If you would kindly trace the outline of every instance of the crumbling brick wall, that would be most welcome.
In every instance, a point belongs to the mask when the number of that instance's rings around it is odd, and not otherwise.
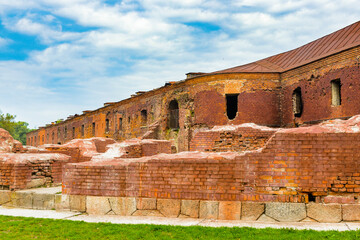
[[[305,202],[312,201],[354,203],[359,201],[357,197],[360,190],[359,178],[360,168],[360,133],[308,132],[294,132],[283,130],[276,133],[261,152],[255,151],[244,154],[232,153],[184,153],[144,158],[127,162],[117,160],[98,163],[69,164],[65,167],[64,178],[64,193],[71,194],[105,196],[128,196],[185,199],[217,200],[230,201],[269,201],[292,202]]]
[[[58,154],[10,154],[0,154],[0,188],[13,190],[42,186],[48,186],[54,184],[61,184],[62,180],[62,174],[63,166],[71,160],[69,156]]]
[[[246,124],[245,125],[233,126],[227,126],[223,128],[215,128],[211,130],[203,131],[198,132],[192,139],[190,143],[190,151],[220,152],[224,152],[228,151],[239,152],[255,150],[264,147],[265,144],[269,139],[277,130],[264,127],[260,128],[255,128],[251,124],[248,128]]]

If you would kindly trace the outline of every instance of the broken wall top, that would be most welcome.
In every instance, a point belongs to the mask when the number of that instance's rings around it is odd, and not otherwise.
[[[18,152],[23,150],[23,147],[21,143],[13,138],[10,134],[9,132],[4,129],[0,128],[0,152]]]

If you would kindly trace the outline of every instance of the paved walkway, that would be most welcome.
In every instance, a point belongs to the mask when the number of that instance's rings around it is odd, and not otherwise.
[[[95,222],[108,222],[116,224],[151,224],[164,225],[187,226],[225,227],[245,227],[264,228],[268,227],[275,228],[311,229],[316,230],[337,230],[339,231],[356,230],[360,229],[360,223],[349,222],[345,223],[326,223],[308,222],[286,223],[263,223],[255,222],[233,221],[218,220],[204,219],[182,218],[147,217],[125,216],[108,216],[87,215],[75,212],[62,212],[51,210],[34,210],[30,209],[8,208],[0,207],[0,215],[42,218],[60,219],[64,219],[76,221]]]

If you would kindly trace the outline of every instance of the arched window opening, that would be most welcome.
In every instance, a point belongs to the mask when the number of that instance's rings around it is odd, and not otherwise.
[[[109,119],[106,119],[106,123],[105,132],[109,132],[110,128],[110,123]]]
[[[292,99],[293,103],[293,112],[295,117],[300,117],[302,115],[303,107],[301,91],[301,90],[300,86],[293,91]]]
[[[122,131],[123,129],[123,118],[119,118],[119,131]]]
[[[227,94],[226,97],[226,104],[227,116],[229,120],[233,120],[235,118],[238,111],[238,95],[240,94]]]
[[[177,100],[172,100],[169,104],[169,128],[176,129],[180,128],[179,127],[179,106]]]
[[[141,113],[141,124],[142,126],[146,126],[147,124],[147,110],[142,110]]]
[[[333,80],[331,81],[332,95],[332,106],[337,106],[341,105],[341,84],[340,79],[336,79],[338,80]]]

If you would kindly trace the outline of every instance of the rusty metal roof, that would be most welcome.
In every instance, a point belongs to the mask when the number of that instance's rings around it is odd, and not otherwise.
[[[298,48],[263,59],[255,62],[231,68],[211,73],[209,74],[226,73],[246,73],[255,72],[259,73],[283,72],[306,64],[353,47],[360,45],[360,21],[357,22],[335,32],[318,39]]]

